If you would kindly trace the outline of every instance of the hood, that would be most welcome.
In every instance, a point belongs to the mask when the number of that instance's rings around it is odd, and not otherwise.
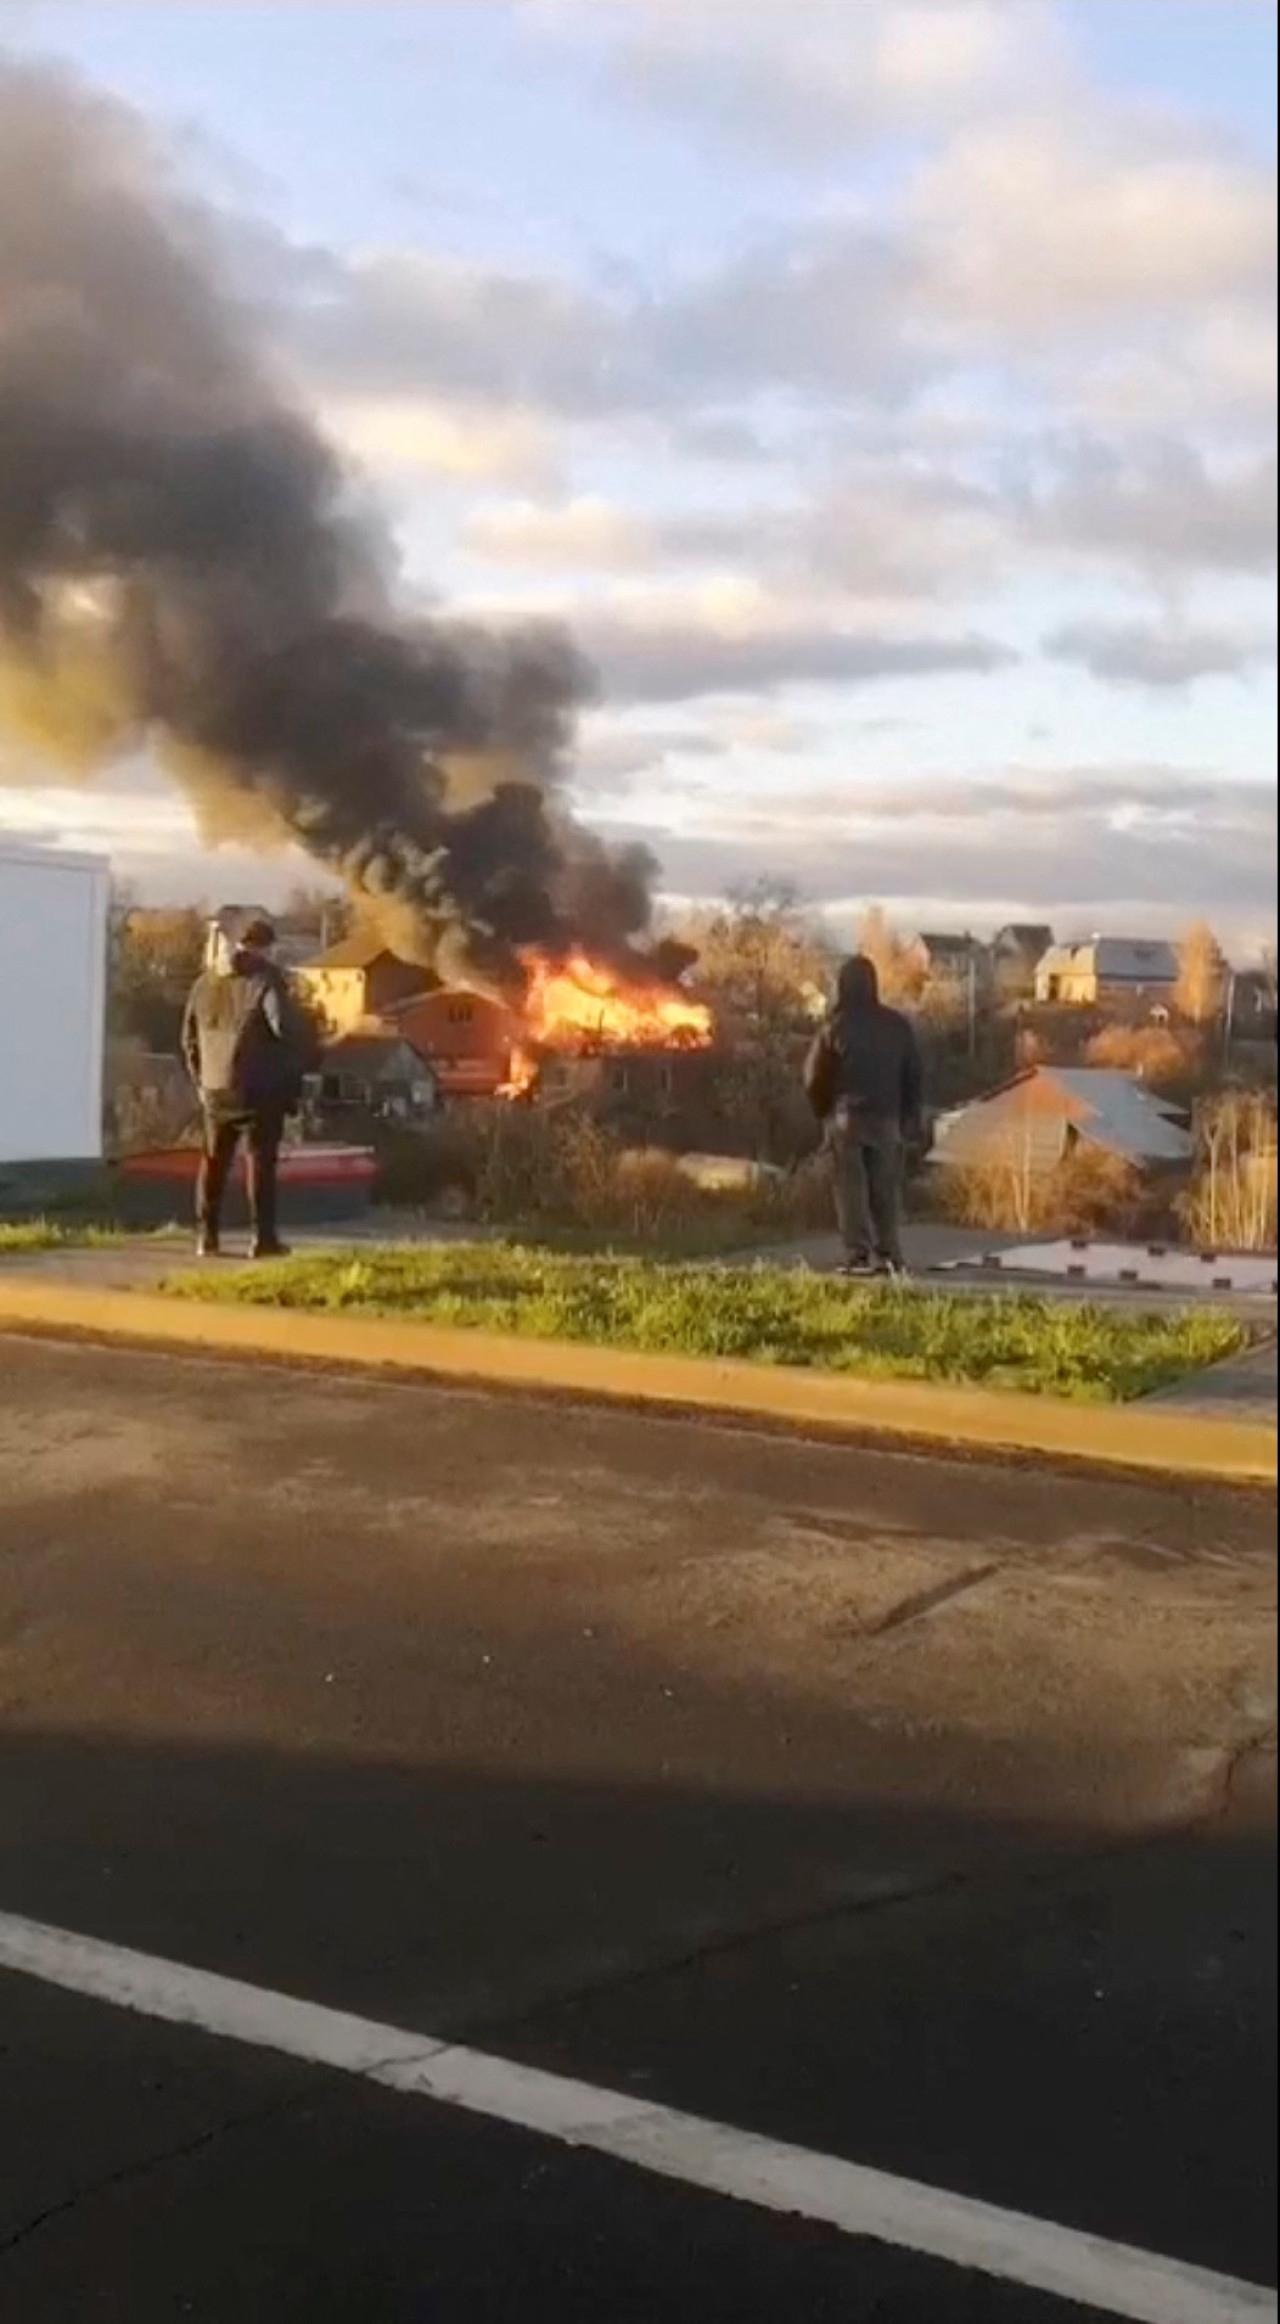
[[[241,976],[259,974],[272,966],[268,956],[256,947],[245,944],[237,944],[231,956],[231,973]]]
[[[854,1014],[867,1011],[877,1006],[880,998],[879,977],[874,962],[867,957],[859,955],[846,961],[840,971],[838,983],[838,1008],[843,1013]]]

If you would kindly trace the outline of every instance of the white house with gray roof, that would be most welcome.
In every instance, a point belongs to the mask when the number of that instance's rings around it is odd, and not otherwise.
[[[1097,936],[1076,946],[1055,946],[1044,955],[1036,971],[1036,999],[1044,1005],[1096,1007],[1114,999],[1147,1000],[1154,1004],[1171,1001],[1180,979],[1180,962],[1176,947],[1168,941]]]

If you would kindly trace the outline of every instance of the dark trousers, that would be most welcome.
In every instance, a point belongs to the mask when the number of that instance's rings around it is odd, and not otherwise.
[[[875,1256],[890,1264],[903,1264],[902,1227],[903,1147],[900,1135],[890,1124],[835,1120],[829,1137],[833,1160],[838,1221],[847,1256],[856,1259]]]
[[[278,1231],[277,1193],[279,1156],[284,1126],[284,1112],[278,1106],[233,1113],[206,1108],[203,1151],[197,1186],[197,1222],[202,1233],[215,1238],[219,1232],[226,1189],[242,1140],[247,1154],[246,1180],[251,1226],[257,1240],[275,1241]]]

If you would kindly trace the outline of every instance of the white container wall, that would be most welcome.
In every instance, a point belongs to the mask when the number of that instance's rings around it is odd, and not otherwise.
[[[101,859],[14,847],[0,839],[0,1163],[97,1161],[102,1156],[102,1114],[110,885],[108,866]]]

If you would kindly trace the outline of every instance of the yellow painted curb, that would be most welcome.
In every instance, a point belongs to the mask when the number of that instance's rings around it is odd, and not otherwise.
[[[445,1329],[415,1322],[269,1308],[223,1306],[4,1275],[0,1270],[0,1328],[122,1339],[138,1343],[414,1374],[482,1386],[521,1388],[781,1423],[862,1437],[894,1438],[1004,1453],[1027,1453],[1115,1468],[1274,1487],[1277,1480],[1277,1432],[1255,1424],[1148,1406],[1084,1406],[1011,1392],[879,1381],[736,1361],[670,1357]]]

